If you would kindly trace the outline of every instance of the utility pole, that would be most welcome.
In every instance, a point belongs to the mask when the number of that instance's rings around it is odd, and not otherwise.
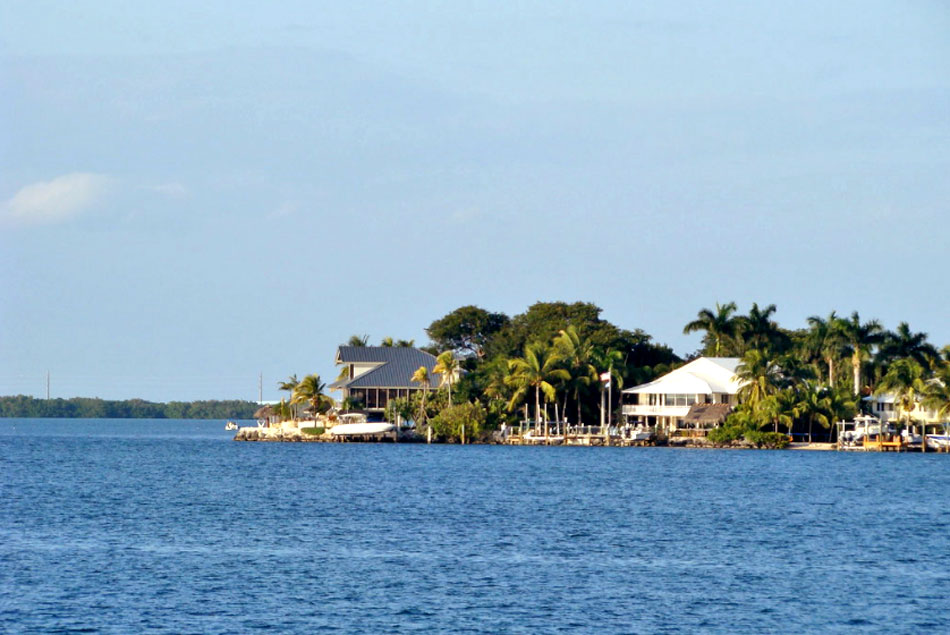
[[[50,372],[48,369],[47,373],[46,382],[46,400],[49,401],[50,399]]]
[[[263,386],[263,376],[262,371],[259,375],[259,405],[263,404],[262,392]]]

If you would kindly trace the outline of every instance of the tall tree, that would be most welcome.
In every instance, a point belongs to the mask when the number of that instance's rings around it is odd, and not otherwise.
[[[900,418],[910,422],[911,414],[920,400],[927,393],[927,386],[924,368],[915,360],[911,358],[902,358],[892,363],[887,372],[876,387],[875,394],[880,395],[893,395],[898,408]]]
[[[882,366],[886,366],[895,360],[903,358],[910,358],[914,360],[924,368],[930,368],[939,357],[937,349],[927,341],[928,337],[926,333],[922,332],[915,333],[911,331],[907,322],[901,322],[894,332],[885,332],[876,357]]]
[[[737,309],[736,303],[731,301],[722,306],[717,302],[714,311],[704,307],[698,312],[697,319],[690,322],[684,326],[683,333],[687,334],[697,331],[707,332],[703,339],[707,355],[711,353],[717,357],[721,356],[724,346],[733,346],[733,339],[736,335],[739,324],[734,315]]]
[[[781,369],[767,349],[763,350],[753,348],[745,353],[737,368],[736,374],[742,385],[739,390],[739,398],[754,412],[758,411],[761,404],[769,397],[777,393],[783,386],[784,380]]]
[[[349,339],[346,346],[359,347],[364,347],[368,345],[369,335],[365,334],[361,336],[353,334]]]
[[[513,410],[517,403],[533,388],[535,395],[535,421],[541,423],[541,394],[543,393],[548,401],[554,401],[556,397],[556,391],[553,383],[564,380],[570,376],[563,368],[559,368],[560,359],[555,350],[541,342],[536,342],[526,346],[523,357],[509,360],[509,368],[510,372],[507,382],[516,389],[509,403],[509,409]]]
[[[460,355],[481,358],[485,353],[485,348],[492,336],[510,322],[508,316],[502,313],[493,313],[472,305],[459,308],[432,323],[425,331],[440,350],[452,350]]]
[[[298,383],[293,392],[292,397],[292,402],[297,403],[306,403],[310,406],[309,410],[313,415],[315,420],[318,413],[324,412],[332,406],[332,399],[325,395],[326,384],[322,382],[319,375],[315,374],[311,374],[306,376]]]
[[[797,394],[793,389],[787,388],[778,390],[761,401],[758,408],[757,417],[760,424],[773,423],[773,431],[778,432],[778,426],[783,424],[791,434],[794,419],[797,415],[796,407],[798,403]]]
[[[861,391],[862,363],[870,357],[873,347],[881,343],[883,339],[883,330],[877,319],[862,323],[857,311],[854,311],[849,319],[842,319],[839,325],[841,335],[847,345],[851,358],[853,378],[853,389],[854,395],[859,396]]]
[[[826,319],[816,316],[812,316],[807,319],[810,327],[807,339],[807,346],[827,364],[828,374],[827,386],[835,386],[835,362],[842,357],[845,349],[845,343],[842,333],[841,319],[833,310]]]
[[[575,398],[577,409],[577,424],[580,425],[582,417],[581,410],[581,391],[597,381],[597,373],[591,361],[594,350],[589,340],[582,338],[574,325],[570,325],[566,329],[562,329],[559,334],[554,340],[554,346],[569,375],[566,381],[566,392],[572,390]],[[564,412],[565,420],[567,417],[566,412]]]
[[[278,382],[278,386],[279,390],[286,391],[288,392],[288,398],[289,404],[293,405],[293,392],[296,388],[299,382],[296,374],[292,374],[287,380]],[[295,410],[292,415],[296,416]]]
[[[448,401],[450,408],[452,405],[452,386],[455,380],[459,367],[459,363],[453,352],[450,350],[442,353],[438,356],[433,371],[441,376],[441,385],[448,387]]]
[[[950,420],[950,363],[944,363],[939,366],[933,379],[928,383],[924,392],[924,398],[923,402],[925,406],[934,410],[939,417],[945,420]]]
[[[781,353],[787,348],[790,341],[788,336],[772,318],[777,309],[773,303],[761,309],[754,301],[747,315],[737,318],[738,326],[738,338],[742,343],[742,353],[750,349],[770,349],[776,353]]]
[[[427,366],[420,366],[413,374],[410,379],[411,381],[418,382],[422,387],[423,391],[421,399],[420,414],[420,423],[424,423],[426,416],[426,402],[429,389],[431,385],[431,378]]]
[[[395,344],[394,340],[391,336],[387,336],[382,339],[380,345],[383,347],[393,347]]]
[[[829,396],[833,389],[827,388],[811,382],[806,382],[798,394],[798,400],[795,406],[796,416],[808,422],[808,443],[812,442],[814,424],[818,423],[826,429],[831,427],[833,416],[831,400]]]

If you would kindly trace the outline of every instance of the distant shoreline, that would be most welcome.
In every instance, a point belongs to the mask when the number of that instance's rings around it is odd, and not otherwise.
[[[94,419],[98,418],[115,419],[192,419],[203,420],[232,419],[253,420],[255,411],[260,407],[256,402],[237,400],[211,400],[152,402],[140,399],[118,400],[107,400],[83,397],[43,399],[22,395],[0,397],[0,418]]]

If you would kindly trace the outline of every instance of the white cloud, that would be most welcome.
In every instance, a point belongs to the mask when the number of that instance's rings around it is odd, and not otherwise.
[[[170,182],[148,187],[147,189],[158,193],[170,198],[182,198],[188,194],[187,188],[179,182]]]
[[[54,178],[49,181],[34,183],[23,187],[0,207],[0,217],[16,224],[51,224],[66,221],[94,207],[109,191],[112,179],[105,175],[90,173],[71,173]]]

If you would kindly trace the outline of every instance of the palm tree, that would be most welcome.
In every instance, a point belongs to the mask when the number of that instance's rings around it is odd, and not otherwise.
[[[277,419],[281,421],[288,420],[291,416],[291,409],[289,404],[282,398],[278,405],[273,406],[273,414],[276,415]]]
[[[775,394],[782,388],[783,380],[781,369],[772,358],[768,350],[750,349],[743,357],[737,368],[737,377],[742,383],[738,396],[754,412],[758,411],[762,403],[769,397]]]
[[[361,336],[357,335],[353,335],[348,339],[347,345],[353,347],[367,347],[369,339],[369,335],[365,334]]]
[[[844,349],[844,342],[841,330],[841,319],[833,310],[826,319],[816,316],[811,316],[807,320],[811,328],[808,333],[807,346],[827,364],[828,370],[828,378],[827,385],[830,387],[834,386],[835,376],[835,361],[841,357]]]
[[[826,396],[828,400],[828,409],[833,421],[840,421],[849,420],[853,418],[857,412],[857,403],[853,397],[847,389],[840,389],[836,386],[827,391]],[[836,440],[837,428],[832,428],[832,440]]]
[[[360,400],[351,396],[346,396],[341,402],[341,409],[345,412],[349,412],[360,409],[363,405]]]
[[[737,320],[733,315],[737,309],[736,302],[730,302],[721,306],[717,301],[715,311],[705,308],[698,312],[697,319],[684,326],[683,333],[687,334],[697,331],[705,331],[704,341],[708,353],[711,339],[712,342],[712,352],[717,358],[721,354],[724,343],[728,343],[736,336],[738,324]]]
[[[459,368],[459,364],[452,351],[445,351],[438,356],[433,371],[441,376],[441,385],[448,386],[448,404],[452,407],[452,385],[455,379],[456,374]]]
[[[383,347],[393,347],[394,345],[394,340],[391,336],[387,336],[382,339],[380,345]]]
[[[774,431],[778,432],[778,425],[786,426],[790,435],[796,414],[797,400],[797,393],[791,389],[782,389],[768,396],[760,403],[759,414],[760,421],[766,424],[772,422]]]
[[[284,391],[288,391],[290,404],[293,404],[293,392],[296,388],[299,382],[299,381],[295,373],[285,381],[278,382],[278,389]],[[294,411],[294,417],[296,414]]]
[[[292,398],[292,403],[309,403],[311,412],[316,420],[317,414],[322,411],[329,408],[332,404],[332,400],[324,392],[326,386],[317,374],[312,374],[304,377],[299,383],[294,390]]]
[[[886,332],[880,345],[877,357],[880,363],[884,365],[901,358],[909,358],[913,359],[925,368],[931,367],[933,363],[940,357],[936,347],[927,342],[927,334],[923,332],[915,333],[911,331],[907,322],[901,322],[895,332]]]
[[[407,348],[411,348],[415,346],[415,339],[406,340],[404,339],[400,339],[395,342],[395,347]]]
[[[591,355],[591,360],[598,378],[600,374],[606,372],[610,374],[612,382],[616,384],[619,390],[624,385],[623,372],[627,370],[624,356],[622,352],[609,347],[605,349],[595,348]],[[603,405],[604,394],[603,383],[601,383],[601,402]],[[608,416],[612,409],[612,403],[607,403],[607,410]]]
[[[554,338],[554,346],[569,375],[565,385],[566,389],[565,393],[573,389],[574,396],[577,406],[577,424],[582,423],[580,391],[597,381],[597,373],[591,362],[594,350],[589,340],[581,338],[573,324],[564,329],[560,330],[559,335]],[[564,417],[567,418],[566,412],[566,393],[565,395],[565,408]]]
[[[799,394],[799,399],[795,407],[795,413],[797,417],[807,420],[808,424],[808,442],[812,443],[813,424],[817,422],[824,428],[830,428],[834,414],[831,409],[832,404],[829,394],[832,390],[807,381]]]
[[[950,419],[950,363],[945,363],[938,368],[934,379],[927,383],[923,402],[926,407],[933,409],[940,418],[946,419]]]
[[[420,366],[413,374],[410,379],[412,381],[417,382],[422,385],[423,389],[420,410],[420,419],[419,423],[424,423],[426,416],[426,403],[428,391],[431,384],[431,380],[428,368],[425,366]]]
[[[507,404],[512,390],[507,380],[509,374],[508,359],[500,356],[490,360],[481,366],[481,373],[483,377],[483,393],[489,400],[490,405],[498,404],[500,402]]]
[[[779,353],[786,348],[789,342],[789,338],[771,317],[778,310],[773,303],[762,309],[754,301],[747,316],[738,316],[738,337],[741,341],[743,353],[751,348],[760,349],[770,348]]]
[[[854,311],[849,319],[842,319],[839,325],[841,336],[848,346],[851,357],[853,376],[853,390],[855,396],[859,396],[861,388],[861,368],[863,361],[869,358],[872,347],[880,343],[883,339],[883,330],[878,320],[872,320],[862,324],[858,312]]]
[[[925,378],[925,370],[917,361],[911,358],[902,358],[891,364],[887,372],[878,384],[874,394],[893,394],[902,420],[906,416],[909,423],[911,413],[922,396],[926,393],[928,388]]]
[[[506,381],[516,389],[508,405],[511,411],[523,397],[533,388],[535,393],[535,419],[539,424],[541,420],[541,397],[542,391],[548,401],[556,400],[556,391],[552,383],[569,377],[567,371],[558,367],[560,359],[556,351],[540,342],[536,342],[526,345],[524,352],[524,357],[510,360],[508,364],[510,373]]]

